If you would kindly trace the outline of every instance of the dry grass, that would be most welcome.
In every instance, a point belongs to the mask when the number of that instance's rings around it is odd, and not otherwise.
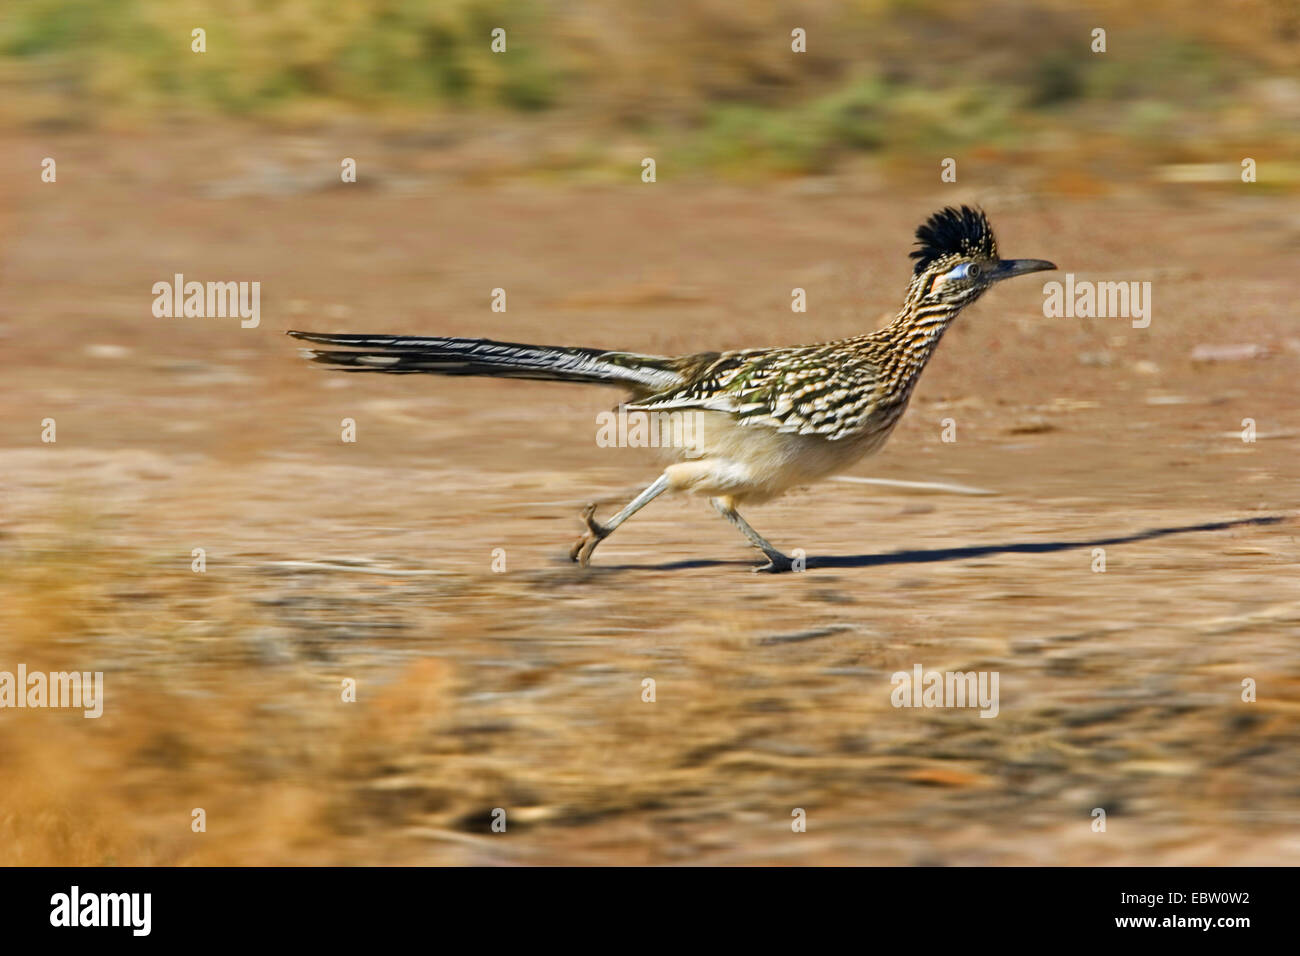
[[[1300,679],[1281,650],[1300,620],[1295,600],[1222,620],[1189,613],[1163,623],[1131,606],[1136,621],[1046,626],[1073,561],[1049,562],[1006,595],[990,589],[966,599],[1000,608],[978,626],[949,604],[918,614],[897,590],[862,601],[815,576],[798,585],[798,604],[733,567],[719,570],[750,603],[678,604],[696,588],[652,572],[601,571],[582,579],[564,568],[492,576],[461,573],[377,584],[350,572],[294,571],[237,564],[197,577],[125,553],[87,552],[68,545],[50,556],[9,552],[1,585],[5,661],[24,660],[30,669],[104,668],[107,715],[95,722],[67,712],[8,712],[1,741],[11,782],[0,801],[5,864],[160,864],[554,862],[798,859],[889,862],[1277,861],[1289,855],[1277,834],[1296,832],[1290,806]],[[893,710],[887,676],[917,659],[937,670],[995,669],[1002,674],[1002,715],[988,722],[970,712]],[[822,837],[803,846],[782,835],[793,807],[806,807]],[[1093,806],[1108,809],[1114,843],[1085,839]],[[1245,671],[1261,684],[1261,702],[1248,708],[1235,699]],[[507,808],[510,832],[495,838],[489,828],[493,807]],[[358,703],[340,702],[341,677],[359,680]],[[189,832],[191,808],[207,811],[207,834]],[[962,843],[973,824],[994,831],[975,848]],[[1287,532],[1250,534],[1272,554]],[[644,676],[657,680],[657,702],[639,699]],[[1006,560],[985,582],[1016,576]],[[1147,560],[1186,549],[1150,546]],[[923,589],[952,595],[953,583]]]

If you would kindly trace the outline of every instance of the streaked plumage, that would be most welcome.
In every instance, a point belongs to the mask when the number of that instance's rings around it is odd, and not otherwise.
[[[694,440],[650,487],[605,525],[594,521],[592,505],[583,515],[589,532],[573,548],[572,557],[585,565],[598,542],[662,491],[685,491],[709,496],[722,514],[770,559],[760,570],[789,570],[791,561],[748,526],[735,510],[741,504],[763,501],[845,469],[883,445],[906,408],[918,378],[952,319],[997,280],[1056,266],[1040,260],[999,260],[992,229],[983,213],[965,206],[940,210],[917,230],[913,273],[903,305],[894,321],[877,331],[832,342],[792,348],[756,349],[667,357],[575,347],[533,346],[480,339],[288,332],[291,336],[340,349],[304,350],[311,360],[349,371],[475,375],[617,385],[629,391],[628,410],[698,414]]]

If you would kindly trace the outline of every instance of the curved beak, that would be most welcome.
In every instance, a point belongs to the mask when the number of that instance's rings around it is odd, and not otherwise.
[[[1057,266],[1053,263],[1045,260],[1031,259],[1017,259],[1015,260],[1001,260],[990,276],[990,281],[998,281],[1034,272],[1056,270]]]

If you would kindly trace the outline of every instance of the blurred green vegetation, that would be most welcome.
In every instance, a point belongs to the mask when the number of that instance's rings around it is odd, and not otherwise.
[[[368,0],[346,3],[329,0],[237,0],[219,5],[165,0],[8,0],[0,19],[0,56],[21,62],[31,85],[53,87],[89,108],[104,109],[176,105],[235,114],[263,114],[290,100],[319,99],[366,107],[383,102],[536,110],[554,103],[557,75],[533,40],[546,10],[531,0]],[[488,43],[495,27],[508,27],[508,56],[493,54]],[[206,51],[201,55],[191,52],[191,31],[198,26],[206,30]]]
[[[1137,11],[1118,0],[997,0],[965,7],[929,0],[773,0],[764,4],[719,0],[594,0],[586,4],[508,0],[4,0],[0,22],[0,120],[78,127],[212,114],[297,122],[357,114],[417,124],[440,116],[578,116],[590,136],[670,135],[675,158],[699,166],[790,173],[823,171],[850,153],[961,148],[1024,149],[1046,130],[1086,127],[1185,159],[1207,156],[1224,144],[1266,135],[1281,148],[1295,144],[1297,123],[1279,124],[1274,104],[1253,96],[1251,85],[1293,75],[1300,58],[1300,5],[1292,0],[1205,0],[1194,19],[1177,0],[1151,0]],[[1107,26],[1107,52],[1091,52],[1091,30]],[[791,52],[790,30],[806,29],[808,52]],[[207,30],[207,52],[189,51],[194,27]],[[507,53],[491,52],[491,32],[506,29]]]

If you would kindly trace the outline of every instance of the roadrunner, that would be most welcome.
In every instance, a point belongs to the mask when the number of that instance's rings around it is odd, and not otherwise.
[[[999,260],[992,228],[983,212],[964,206],[940,210],[916,230],[915,262],[906,297],[894,321],[878,331],[818,345],[705,353],[668,357],[576,347],[535,346],[466,338],[287,332],[297,338],[340,349],[303,351],[310,360],[354,372],[488,376],[614,385],[630,391],[627,411],[692,414],[692,439],[673,451],[677,460],[614,517],[598,523],[593,503],[582,514],[587,533],[573,545],[570,558],[585,567],[598,544],[648,503],[668,490],[709,496],[716,510],[766,556],[768,562],[754,571],[790,571],[794,563],[746,522],[737,510],[740,505],[762,502],[841,471],[882,447],[905,410],[916,383],[943,334],[958,313],[1000,280],[1057,267],[1043,259]]]

